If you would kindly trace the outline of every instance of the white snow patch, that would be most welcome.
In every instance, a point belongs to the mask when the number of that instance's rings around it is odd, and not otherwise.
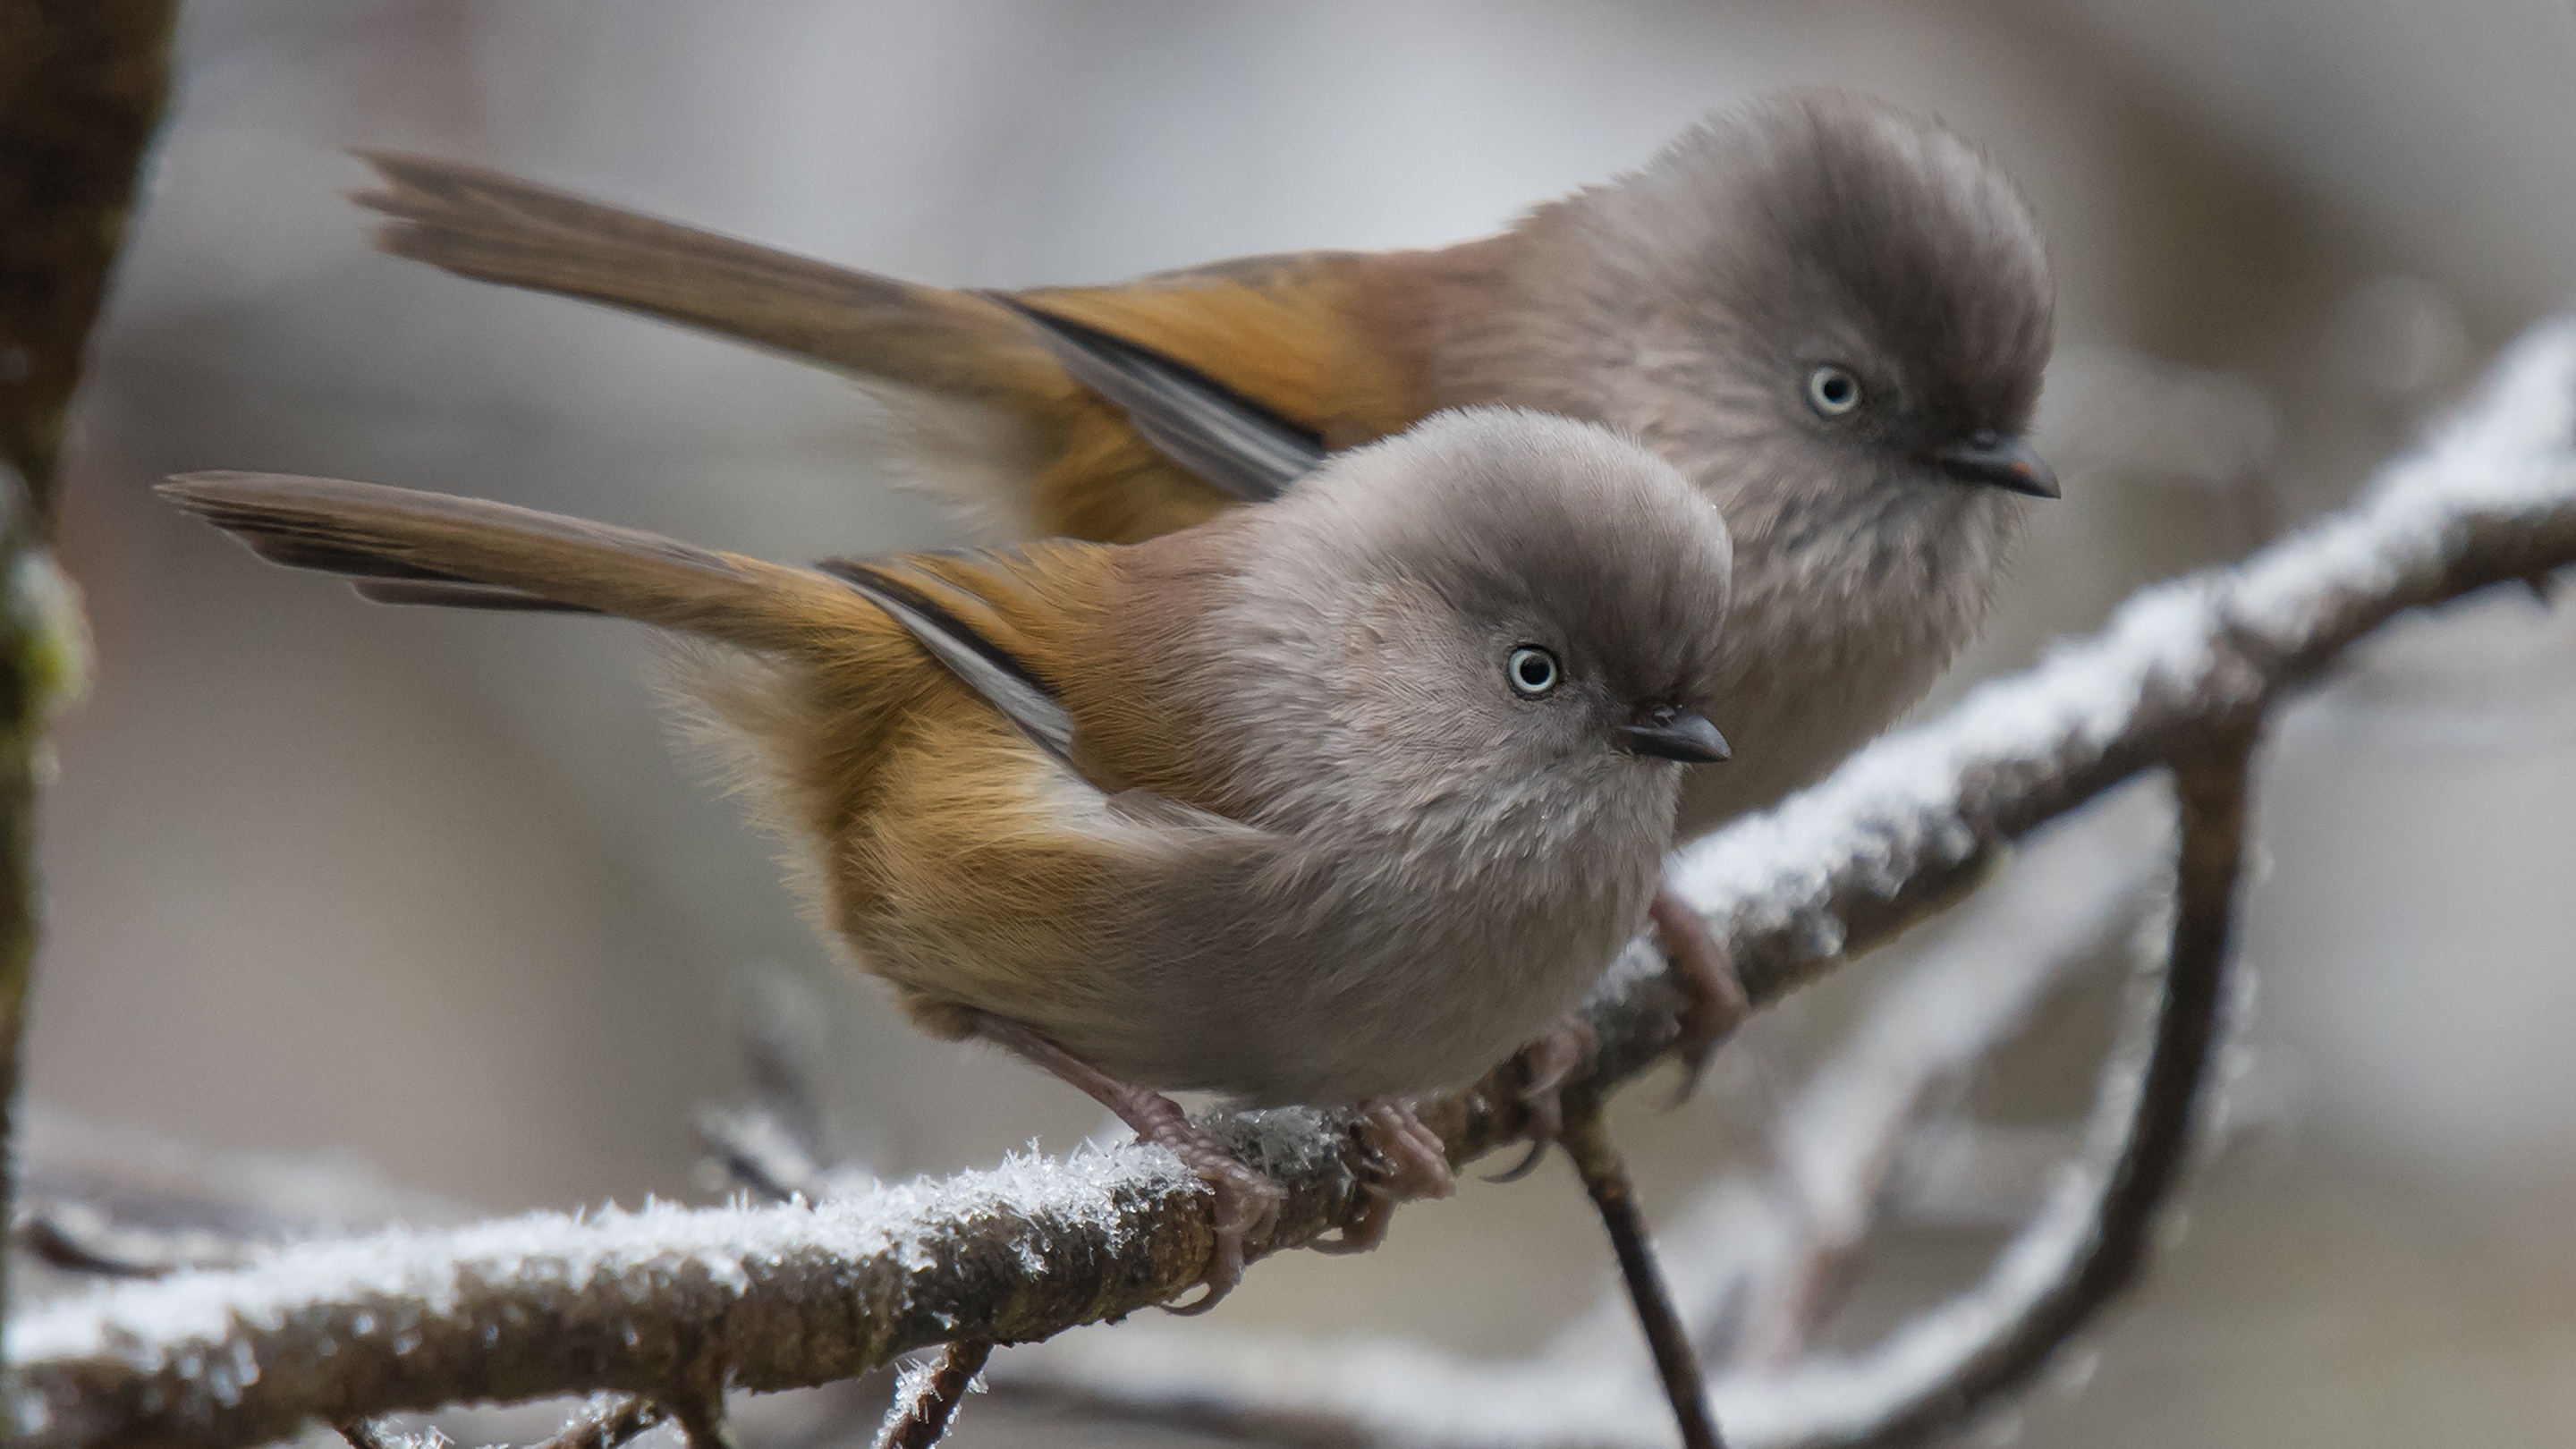
[[[1117,1245],[1123,1224],[1118,1198],[1205,1190],[1173,1154],[1159,1147],[1080,1152],[1062,1160],[1015,1155],[993,1169],[919,1180],[816,1206],[694,1208],[649,1201],[640,1211],[611,1208],[588,1214],[541,1213],[445,1231],[395,1228],[362,1238],[291,1245],[231,1271],[191,1272],[148,1283],[119,1284],[51,1303],[10,1327],[14,1356],[23,1364],[113,1354],[147,1371],[178,1360],[208,1374],[208,1356],[233,1355],[233,1334],[275,1330],[291,1313],[318,1305],[390,1300],[403,1304],[399,1320],[360,1315],[351,1327],[361,1335],[391,1335],[398,1346],[422,1321],[449,1313],[469,1278],[485,1288],[506,1285],[577,1293],[605,1279],[640,1294],[654,1282],[694,1269],[737,1294],[749,1287],[754,1273],[798,1259],[853,1264],[887,1253],[909,1269],[933,1266],[936,1239],[956,1229],[1006,1215],[1034,1218],[1058,1231],[1090,1227]],[[231,1383],[246,1384],[256,1378],[255,1362],[245,1374],[215,1362]]]

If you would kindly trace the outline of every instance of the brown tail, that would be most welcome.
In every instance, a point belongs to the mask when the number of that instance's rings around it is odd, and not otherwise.
[[[819,574],[695,548],[657,535],[486,501],[337,480],[223,471],[177,477],[158,490],[176,505],[209,521],[272,562],[349,576],[361,594],[384,602],[513,609],[601,612],[766,652],[796,652],[843,626],[884,628],[876,609],[844,586]]]
[[[599,301],[815,360],[844,370],[1029,414],[1060,407],[1078,390],[1020,314],[976,293],[918,285],[792,255],[552,191],[502,173],[431,158],[361,152],[385,184],[353,199],[391,219],[375,234],[380,248],[466,277]]]

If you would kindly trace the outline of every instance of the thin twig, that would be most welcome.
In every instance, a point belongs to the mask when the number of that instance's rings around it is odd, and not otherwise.
[[[1655,1261],[1649,1233],[1629,1175],[1605,1128],[1598,1098],[1587,1093],[1579,1103],[1570,1103],[1563,1141],[1611,1241],[1625,1283],[1671,1407],[1685,1449],[1724,1449],[1723,1439],[1708,1405],[1700,1358],[1693,1349]]]
[[[940,1441],[962,1399],[996,1347],[990,1339],[961,1340],[945,1346],[937,1366],[914,1382],[908,1380],[898,1391],[898,1400],[881,1433],[876,1449],[929,1449]],[[909,1402],[902,1401],[908,1391]]]

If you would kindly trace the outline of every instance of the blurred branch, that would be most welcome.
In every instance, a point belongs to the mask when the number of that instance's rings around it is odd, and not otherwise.
[[[79,689],[82,634],[70,592],[43,552],[66,413],[137,185],[140,160],[163,111],[176,0],[0,0],[0,555],[5,555],[7,600],[0,612],[0,1222],[7,1222],[15,1194],[8,1145],[20,1074],[19,1051],[35,947],[37,903],[31,858],[36,788],[45,728],[55,710]],[[0,1306],[9,1302],[4,1255],[0,1255]]]
[[[20,473],[40,527],[51,519],[53,481],[68,407],[79,380],[82,360],[137,189],[140,161],[164,109],[177,0],[0,0],[0,215],[8,221],[0,230],[0,459]]]
[[[2146,792],[2133,792],[2051,832],[2048,848],[2031,853],[1962,912],[1944,936],[1873,1002],[1865,1018],[1782,1113],[1774,1136],[1777,1167],[1763,1195],[1776,1207],[1779,1241],[1731,1282],[1710,1285],[1693,1321],[1699,1333],[1712,1332],[1720,1315],[1743,1315],[1729,1359],[1758,1370],[1782,1368],[1800,1356],[1869,1231],[1881,1198],[1908,1145],[1908,1133],[1938,1085],[1958,1080],[2022,1026],[2050,990],[2135,923],[2171,837],[2171,822]]]
[[[1916,1337],[1947,1338],[1957,1351],[1924,1356],[1939,1369],[1908,1385],[1903,1374],[1885,1374],[1881,1384],[1897,1393],[1847,1392],[1837,1414],[1800,1439],[1779,1435],[1768,1441],[1837,1449],[1912,1444],[1969,1421],[1999,1395],[2028,1381],[2099,1308],[2133,1283],[2144,1267],[2156,1218],[2181,1174],[2222,1005],[2244,845],[2248,776],[2257,720],[2250,714],[2173,764],[2181,819],[2174,918],[2159,1000],[2131,1126],[2097,1199],[2082,1213],[2044,1214],[2002,1260],[2044,1286],[1990,1329],[1951,1307],[1933,1314]],[[2079,1225],[2060,1252],[2014,1262],[2023,1248],[2056,1246],[2034,1238],[2039,1227],[2060,1216]],[[2129,1061],[2114,1056],[2115,1070],[2126,1072]]]
[[[265,1245],[372,1230],[394,1221],[428,1225],[467,1222],[473,1214],[455,1200],[395,1187],[361,1162],[347,1156],[293,1157],[255,1153],[209,1153],[130,1128],[110,1126],[30,1103],[20,1112],[12,1144],[18,1178],[16,1240],[34,1261],[60,1275],[153,1277],[188,1269],[240,1266]]]
[[[2043,832],[1991,886],[1939,927],[1938,937],[1875,995],[1862,1019],[1779,1113],[1771,1170],[1728,1173],[1701,1189],[1658,1234],[1680,1312],[1706,1355],[1764,1374],[1784,1365],[1797,1349],[1770,1317],[1808,1310],[1807,1288],[1866,1237],[1888,1173],[1907,1152],[1906,1127],[1936,1083],[1956,1079],[2021,1029],[2044,996],[2134,927],[2173,834],[2161,792],[2133,788]],[[1613,1293],[1564,1325],[1538,1355],[1548,1368],[1587,1373],[1619,1372],[1631,1366],[1614,1348],[1631,1305]],[[2021,1224],[2034,1209],[2017,1203],[2007,1225]]]
[[[763,1107],[725,1107],[705,1103],[695,1113],[695,1124],[701,1143],[725,1180],[770,1202],[819,1202],[827,1196],[826,1171],[807,1151],[803,1142],[776,1114]]]
[[[1811,1368],[1800,1398],[1718,1402],[1739,1439],[1781,1443],[1782,1414],[1804,1413],[1818,1443],[1876,1442],[1836,1425],[1854,1403],[1908,1424],[1961,1416],[2020,1377],[2137,1269],[2146,1220],[2173,1180],[2205,1051],[2235,860],[2236,774],[2262,708],[2395,613],[2576,562],[2576,325],[2540,328],[2511,350],[2482,398],[2421,456],[2393,465],[2365,502],[2227,568],[2145,591],[2101,634],[2022,676],[1981,687],[1944,719],[1874,744],[1823,785],[1688,852],[1674,872],[1765,1003],[1957,898],[2010,841],[2147,767],[2173,763],[2184,781],[2186,836],[2171,978],[2141,1094],[2108,1093],[2117,1150],[2107,1184],[2072,1177],[1979,1291],[1915,1326],[1884,1387]],[[14,1410],[23,1445],[235,1445],[388,1411],[611,1389],[702,1403],[711,1384],[765,1391],[845,1379],[911,1351],[964,1338],[1023,1343],[1161,1302],[1197,1279],[1211,1243],[1208,1194],[1168,1153],[1132,1146],[904,1185],[821,1204],[530,1217],[462,1229],[287,1248],[240,1270],[109,1287],[29,1316]],[[1356,1147],[1339,1114],[1288,1108],[1206,1120],[1288,1192],[1273,1250],[1313,1242],[1362,1210]],[[1656,1065],[1674,1043],[1677,994],[1649,950],[1632,945],[1584,1010],[1600,1044],[1589,1088],[1602,1093]],[[1627,1424],[1634,1409],[1584,1384],[1523,1384],[1433,1428],[1382,1417],[1362,1429],[1514,1443],[1580,1412],[1584,1438]],[[1186,1362],[1126,1370],[1131,1394],[1223,1391],[1253,1408],[1285,1391],[1309,1419],[1411,1375],[1419,1354],[1381,1343],[1359,1382],[1299,1382],[1292,1351],[1266,1360],[1263,1382],[1191,1383]],[[1513,1140],[1524,1115],[1508,1080],[1426,1101],[1421,1115],[1462,1163]]]
[[[100,1243],[98,1232],[83,1231],[95,1225],[76,1218],[67,1220],[44,1214],[30,1215],[17,1233],[18,1242],[37,1260],[60,1271],[83,1276],[140,1279],[161,1278],[183,1266],[180,1261],[164,1253],[119,1248]]]

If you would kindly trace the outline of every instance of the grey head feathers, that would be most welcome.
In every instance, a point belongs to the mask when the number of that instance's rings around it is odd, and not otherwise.
[[[1448,388],[1597,419],[1646,439],[1722,501],[1740,540],[1776,529],[1820,531],[1819,549],[1869,542],[1838,532],[1858,518],[1936,529],[2006,530],[2020,509],[1943,459],[1976,438],[2003,445],[2028,427],[2052,340],[2053,296],[2046,254],[2027,206],[1988,158],[1954,133],[1879,102],[1831,90],[1798,90],[1712,119],[1686,131],[1643,168],[1537,209],[1522,223],[1509,300],[1460,349],[1469,373]]]
[[[1727,602],[1733,555],[1721,516],[1672,469],[1631,440],[1572,419],[1514,409],[1476,408],[1442,413],[1296,486],[1270,532],[1297,534],[1337,555],[1329,573],[1344,587],[1418,583],[1464,616],[1543,629],[1579,672],[1594,672],[1625,701],[1689,699],[1704,677]]]
[[[1729,539],[1715,507],[1658,457],[1604,429],[1564,418],[1489,407],[1438,414],[1404,434],[1340,455],[1231,527],[1239,567],[1202,637],[1178,650],[1217,740],[1262,740],[1266,747],[1230,764],[1269,824],[1305,829],[1336,820],[1349,828],[1510,837],[1516,849],[1554,849],[1599,818],[1628,816],[1663,849],[1676,771],[1620,747],[1619,730],[1659,710],[1692,709],[1711,692],[1731,569]]]
[[[1438,391],[1450,398],[1499,401],[1592,419],[1642,439],[1720,505],[1737,548],[1732,610],[1711,716],[1737,748],[1736,764],[1688,777],[1680,819],[1688,835],[1809,783],[1920,697],[1981,622],[2034,493],[2054,486],[2018,435],[2030,422],[2052,336],[2049,265],[2030,211],[1988,157],[1940,125],[1846,92],[1806,89],[1718,116],[1684,134],[1641,169],[1537,209],[1495,246],[1490,283],[1445,302]]]

